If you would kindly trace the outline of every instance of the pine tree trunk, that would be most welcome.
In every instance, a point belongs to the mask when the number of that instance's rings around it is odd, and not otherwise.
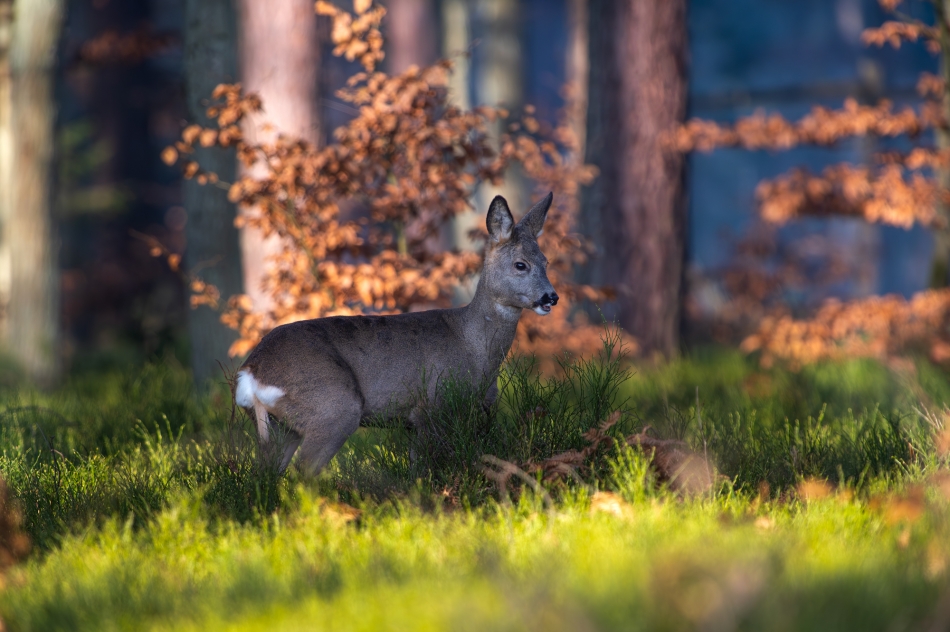
[[[940,217],[944,220],[945,226],[934,231],[934,251],[931,272],[931,287],[940,288],[950,285],[950,206],[945,202],[939,202],[938,210]],[[944,83],[943,90],[942,107],[945,120],[950,121],[950,23],[950,0],[934,0],[935,12],[940,33],[941,55],[941,72]],[[943,151],[950,150],[950,129],[937,127],[936,134],[937,147]],[[944,191],[950,191],[950,169],[942,168],[937,170],[936,176],[940,185]]]
[[[235,30],[235,15],[231,0],[185,0],[184,65],[188,120],[210,125],[205,111],[214,86],[237,81]],[[238,233],[234,225],[236,209],[227,199],[227,190],[211,185],[202,186],[193,181],[186,181],[183,186],[184,201],[188,217],[186,228],[187,246],[185,262],[188,269],[200,268],[200,277],[220,289],[222,300],[242,292],[241,258]],[[189,311],[188,328],[191,345],[191,363],[196,385],[202,386],[211,378],[223,378],[217,362],[228,366],[228,349],[237,336],[235,332],[221,323],[218,313],[205,305]],[[223,182],[232,182],[235,177],[236,158],[233,150],[207,148],[196,150],[196,159],[203,168],[216,173]]]
[[[12,33],[13,0],[0,0],[0,340],[8,341],[8,317],[11,277],[11,264],[8,228],[12,210],[12,189],[13,185],[12,168],[12,147],[11,82],[9,58],[9,50]]]
[[[569,28],[566,61],[566,76],[569,92],[569,115],[570,125],[576,137],[578,158],[583,159],[585,153],[589,82],[589,47],[588,0],[569,0]]]
[[[448,99],[451,104],[464,110],[471,109],[471,98],[469,84],[471,59],[469,52],[471,45],[469,4],[467,0],[441,0],[442,57],[453,60],[454,68],[448,80]],[[469,236],[470,231],[478,226],[483,220],[483,214],[476,209],[471,209],[454,216],[452,223],[452,246],[462,250],[475,250],[478,246]],[[474,283],[470,287],[460,288],[456,293],[455,302],[462,304],[471,300],[474,292]]]
[[[319,144],[321,139],[318,102],[318,73],[320,65],[320,51],[314,3],[310,0],[237,0],[240,26],[240,63],[242,82],[245,91],[258,93],[262,98],[264,110],[262,115],[249,118],[243,130],[248,138],[259,140],[282,134]],[[277,237],[266,239],[256,229],[244,228],[241,234],[241,247],[243,256],[245,293],[251,297],[256,311],[265,311],[271,307],[273,301],[260,288],[267,269],[267,259],[281,250]],[[264,122],[271,126],[270,132],[260,129]]]
[[[515,0],[481,0],[474,4],[473,16],[476,38],[480,42],[474,50],[477,100],[480,104],[503,107],[518,115],[523,104],[523,55],[521,46],[519,1]],[[483,213],[494,195],[503,195],[517,215],[526,212],[529,206],[524,191],[524,180],[519,167],[510,168],[501,187],[486,183],[479,188],[479,208]],[[490,131],[494,140],[501,136],[503,122],[497,120]]]
[[[390,74],[399,74],[413,65],[421,68],[432,64],[437,58],[435,13],[432,0],[390,0],[386,3],[387,11],[387,46],[386,61]]]
[[[590,34],[590,87],[587,138],[587,160],[600,168],[601,174],[585,197],[585,211],[596,216],[586,224],[602,246],[602,255],[592,271],[594,281],[616,287],[618,316],[624,331],[636,338],[642,352],[649,357],[658,354],[669,358],[678,351],[684,247],[683,161],[681,155],[665,148],[662,135],[684,120],[687,91],[686,61],[687,55],[686,0],[633,0],[626,2],[591,0],[589,14]]]
[[[52,384],[59,376],[61,360],[59,349],[59,281],[52,209],[52,166],[54,142],[55,103],[53,97],[53,79],[63,11],[62,0],[16,0],[10,52],[13,146],[13,209],[8,226],[11,266],[8,342],[11,349],[30,377],[41,384]]]

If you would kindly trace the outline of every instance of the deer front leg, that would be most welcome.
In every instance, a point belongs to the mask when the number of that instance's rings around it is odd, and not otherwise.
[[[487,390],[482,403],[483,408],[486,414],[490,412],[491,409],[498,397],[499,391],[496,378],[491,384]]]

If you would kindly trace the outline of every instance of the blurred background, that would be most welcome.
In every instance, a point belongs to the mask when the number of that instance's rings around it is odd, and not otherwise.
[[[600,176],[580,191],[575,230],[591,239],[591,258],[575,270],[577,280],[615,290],[600,307],[606,319],[619,321],[644,356],[670,356],[694,345],[741,343],[770,315],[806,319],[831,296],[848,302],[891,292],[906,298],[942,283],[934,277],[934,229],[940,222],[911,221],[909,226],[816,210],[779,225],[760,218],[757,185],[799,166],[817,172],[835,163],[873,164],[876,152],[940,144],[927,124],[911,135],[835,137],[834,142],[727,147],[707,153],[672,151],[664,135],[693,117],[730,125],[763,109],[796,122],[818,105],[837,109],[850,97],[860,106],[891,100],[895,110],[922,103],[917,87],[921,72],[939,73],[935,31],[896,48],[868,45],[861,33],[894,18],[878,0],[640,0],[631,3],[603,0],[381,0],[385,57],[379,69],[393,75],[450,56],[456,65],[447,87],[458,106],[499,105],[514,110],[533,104],[536,119],[553,123],[565,115],[579,136],[584,161],[597,167]],[[358,110],[334,96],[360,64],[333,55],[333,24],[304,0],[0,0],[0,329],[10,363],[2,379],[55,382],[67,372],[171,356],[208,378],[230,341],[216,342],[210,330],[223,327],[209,308],[190,309],[188,279],[153,252],[156,241],[192,269],[198,264],[223,295],[257,291],[248,281],[268,244],[234,233],[236,210],[222,187],[198,187],[160,157],[190,123],[199,122],[215,84],[237,82],[263,97],[265,118],[279,130],[321,145],[333,142],[333,130],[351,120]],[[514,174],[501,187],[517,215],[525,211],[534,192]],[[234,154],[211,148],[203,159],[224,180],[236,170]],[[901,14],[908,23],[933,24],[935,11],[929,2],[905,2]],[[358,13],[361,4],[341,0],[333,4]],[[574,308],[598,316],[594,308],[578,303]]]

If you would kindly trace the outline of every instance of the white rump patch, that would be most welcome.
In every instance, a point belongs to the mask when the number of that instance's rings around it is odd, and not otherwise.
[[[238,371],[237,384],[235,391],[235,402],[240,406],[247,408],[253,408],[256,416],[259,435],[262,440],[266,442],[269,438],[268,417],[268,408],[272,408],[281,397],[285,395],[284,391],[277,386],[261,385],[248,369]]]

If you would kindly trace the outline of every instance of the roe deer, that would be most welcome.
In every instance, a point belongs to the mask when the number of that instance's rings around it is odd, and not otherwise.
[[[550,193],[515,224],[504,197],[493,198],[487,216],[488,237],[483,268],[473,300],[466,307],[380,316],[329,317],[290,323],[275,328],[262,339],[239,370],[235,392],[236,404],[254,411],[260,440],[284,471],[299,446],[301,466],[314,475],[324,467],[363,422],[383,416],[406,415],[413,422],[413,397],[423,387],[432,396],[440,376],[453,376],[479,384],[490,384],[484,399],[489,406],[497,396],[496,374],[511,345],[523,308],[545,316],[559,299],[546,274],[547,261],[537,242],[554,195]],[[276,447],[268,434],[272,422],[280,425],[283,443]]]

